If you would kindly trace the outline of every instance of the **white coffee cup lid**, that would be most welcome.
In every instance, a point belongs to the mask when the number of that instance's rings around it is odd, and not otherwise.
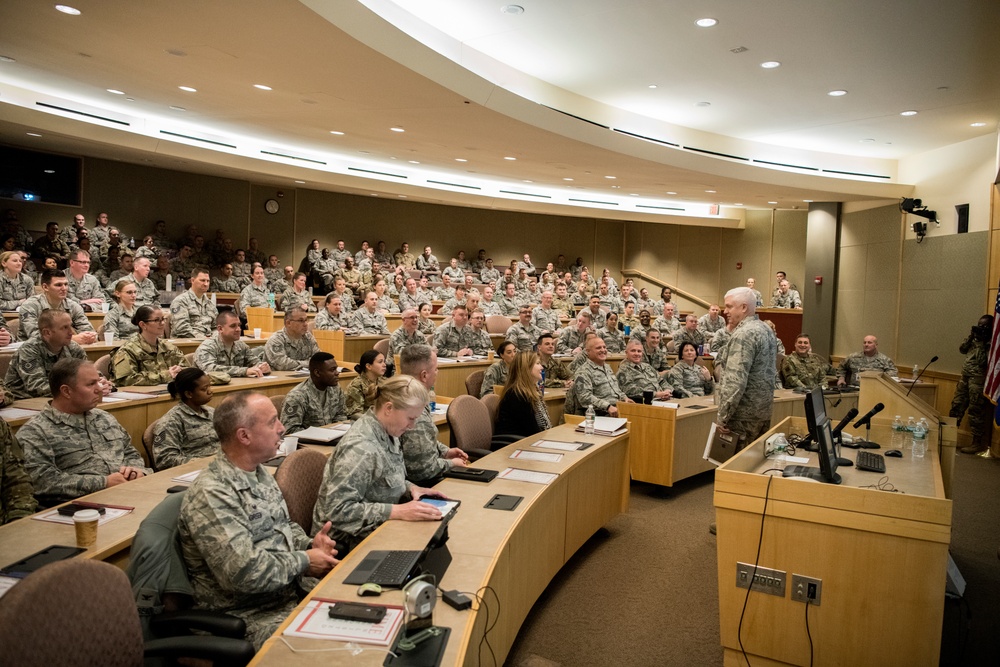
[[[98,520],[100,515],[97,509],[85,509],[77,511],[73,515],[73,520],[76,522],[88,522]]]

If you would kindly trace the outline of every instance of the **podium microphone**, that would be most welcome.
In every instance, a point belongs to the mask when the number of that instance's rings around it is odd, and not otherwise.
[[[880,445],[870,440],[871,418],[884,409],[884,403],[877,403],[870,411],[854,424],[854,428],[857,429],[864,425],[866,426],[866,434],[865,441],[861,446],[865,448],[874,449],[879,449]]]
[[[853,462],[849,459],[840,456],[840,452],[842,444],[841,432],[853,418],[857,416],[858,412],[857,408],[851,408],[841,421],[837,425],[832,432],[833,439],[836,444],[836,462],[838,466],[848,467],[853,466]]]
[[[905,395],[908,396],[920,378],[930,365],[938,360],[938,356],[936,354],[924,367],[913,380],[909,389]]]

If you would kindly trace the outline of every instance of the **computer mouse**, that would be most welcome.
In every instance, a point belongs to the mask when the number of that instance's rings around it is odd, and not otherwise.
[[[357,594],[362,597],[369,596],[380,596],[383,588],[378,584],[368,582],[360,585]]]
[[[897,449],[894,449],[885,451],[885,456],[901,458],[903,455],[902,451]]]

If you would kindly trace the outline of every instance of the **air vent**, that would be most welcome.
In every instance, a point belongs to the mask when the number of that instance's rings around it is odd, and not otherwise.
[[[523,196],[539,198],[551,199],[551,196],[539,194],[530,193],[526,193],[514,191],[501,190],[498,192],[505,194],[509,194],[519,196]]]
[[[36,102],[37,106],[95,119],[104,121],[129,127],[130,123],[126,121],[111,118],[77,110],[59,106],[41,102]]]
[[[463,188],[473,190],[481,190],[482,188],[477,186],[473,186],[439,181],[433,180],[428,180],[425,182],[429,183],[448,186],[453,187]]]
[[[863,177],[883,179],[891,179],[891,177],[886,175],[879,175],[863,173],[843,171],[823,169],[823,173],[829,173]]]
[[[604,129],[610,130],[610,127],[588,119],[545,105],[542,105],[549,109],[559,113],[601,128]]]
[[[731,53],[736,54],[742,53],[748,51],[748,47],[742,46],[740,46],[729,50]]]
[[[160,130],[160,133],[166,135],[200,142],[222,147],[236,149],[236,145],[229,144],[221,142],[202,138],[168,131],[164,130]]]
[[[714,156],[743,161],[749,161],[749,158],[713,151],[688,146],[684,146],[683,149],[690,151]]]
[[[636,208],[651,209],[663,210],[680,211],[685,211],[684,207],[673,207],[659,206],[638,204],[637,203]]]
[[[403,179],[408,179],[407,176],[390,173],[364,169],[352,167],[348,167],[348,171],[353,171],[371,174]]]
[[[679,144],[648,137],[641,135],[616,128],[613,128],[613,131],[619,133],[636,138],[655,143],[672,147],[680,148]]]
[[[798,165],[788,164],[755,159],[753,162],[757,163],[790,168],[812,171],[821,171],[817,168],[813,167],[809,167]]]
[[[569,201],[575,202],[596,204],[614,206],[620,205],[616,202],[611,202],[595,200],[579,199],[573,198],[569,198]]]
[[[263,150],[259,151],[263,154],[286,158],[289,159],[306,162],[327,166],[327,163],[319,160],[275,152]]]

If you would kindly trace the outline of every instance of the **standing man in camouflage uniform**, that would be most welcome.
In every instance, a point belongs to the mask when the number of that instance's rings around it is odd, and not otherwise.
[[[38,320],[38,335],[33,336],[16,350],[7,370],[4,383],[7,393],[13,400],[50,396],[49,375],[55,363],[64,358],[87,359],[86,354],[80,346],[72,340],[73,333],[72,320],[67,313],[55,310],[47,310],[42,313]]]
[[[184,495],[178,521],[182,553],[194,591],[196,607],[229,613],[246,620],[247,638],[258,650],[297,605],[302,596],[301,577],[321,577],[338,563],[336,545],[329,537],[330,523],[320,527],[312,540],[289,517],[287,507],[273,476],[260,465],[276,456],[284,429],[269,398],[256,393],[238,393],[227,398],[214,413],[214,426],[221,442],[221,453],[206,467]]]
[[[347,420],[346,399],[339,385],[339,368],[333,355],[325,352],[318,352],[309,359],[310,377],[292,389],[286,396],[281,413],[281,419],[289,435],[310,427],[321,426]]]
[[[451,358],[469,356],[473,354],[472,346],[473,338],[471,328],[467,327],[468,313],[465,306],[456,306],[453,312],[452,321],[439,326],[434,335],[435,346],[437,350],[438,356]]]
[[[300,309],[295,309],[285,315],[283,329],[272,334],[267,340],[264,350],[264,359],[274,371],[288,371],[301,369],[309,366],[309,359],[320,350],[318,344],[312,334],[307,331],[307,314]]]
[[[983,393],[989,358],[989,350],[994,322],[993,315],[984,315],[972,329],[970,333],[960,346],[959,351],[966,356],[961,375],[950,409],[949,416],[957,419],[959,424],[967,410],[969,415],[969,424],[972,434],[972,444],[961,449],[963,453],[978,454],[990,448],[992,437],[992,418],[993,406]]]
[[[467,454],[459,448],[450,448],[437,440],[438,434],[428,402],[412,429],[405,432],[400,436],[400,441],[406,473],[406,478],[421,487],[431,487],[442,479],[444,473],[454,467],[465,467],[469,460]],[[430,392],[433,388],[438,372],[437,355],[433,348],[424,344],[416,344],[406,348],[401,355],[400,368],[402,374],[415,378]]]
[[[171,318],[171,335],[175,338],[207,337],[212,335],[218,313],[218,309],[207,296],[210,281],[208,269],[200,268],[192,272],[189,289],[175,298],[170,306]]]
[[[26,469],[32,480],[36,495],[43,505],[57,504],[150,474],[151,470],[145,466],[128,433],[110,414],[97,408],[104,394],[102,380],[93,363],[76,358],[59,360],[54,366],[49,378],[52,397],[50,404],[18,430],[17,439],[24,449]]]
[[[24,454],[20,444],[14,437],[10,428],[4,420],[0,420],[0,525],[28,516],[36,511],[37,505],[31,480],[24,467]]]
[[[109,218],[107,213],[103,212],[98,214],[95,225],[90,232],[90,237],[93,248],[97,255],[104,255],[109,242]]]
[[[533,350],[542,331],[541,329],[532,324],[532,308],[528,305],[524,305],[519,310],[519,321],[515,323],[506,331],[505,340],[513,342],[519,351],[531,351]]]
[[[85,250],[78,249],[71,252],[69,262],[69,267],[64,272],[68,281],[68,297],[80,304],[85,310],[94,311],[101,311],[101,304],[105,303],[105,293],[98,279],[88,272],[91,264],[90,254]]]
[[[416,309],[408,308],[401,313],[401,326],[390,335],[390,356],[400,355],[406,347],[417,344],[426,344],[426,336],[418,331],[419,315]]]
[[[866,335],[863,340],[863,351],[852,353],[846,357],[836,371],[838,386],[843,386],[847,384],[857,384],[859,380],[859,375],[862,371],[873,370],[886,373],[892,377],[898,377],[898,372],[894,363],[888,356],[878,352],[878,339],[873,335]]]
[[[365,298],[363,304],[355,313],[352,319],[352,327],[358,334],[365,335],[389,335],[386,318],[377,307],[378,296],[374,291],[370,291],[365,294]]]
[[[216,318],[216,332],[200,344],[195,353],[195,365],[205,373],[218,372],[225,373],[232,377],[261,377],[270,373],[270,368],[266,361],[261,361],[263,347],[251,348],[241,340],[241,325],[238,317],[231,311],[223,311]]]
[[[127,277],[137,284],[138,292],[136,303],[137,307],[144,305],[159,307],[160,303],[159,293],[152,281],[148,278],[150,271],[150,260],[147,258],[136,258],[133,263],[133,272]]]
[[[811,343],[809,335],[802,332],[796,339],[794,352],[785,357],[782,363],[781,376],[784,387],[790,389],[800,388],[809,389],[824,385],[825,378],[832,370],[829,362],[811,351]]]
[[[599,415],[618,416],[618,411],[616,405],[617,401],[632,402],[620,388],[616,377],[611,367],[606,364],[607,351],[605,342],[598,335],[587,339],[585,351],[587,359],[575,373],[573,389],[576,414],[584,414],[591,404]]]
[[[637,339],[631,339],[628,344],[625,351],[626,359],[622,361],[616,375],[621,391],[635,402],[642,402],[644,392],[648,391],[653,392],[653,400],[663,400],[670,397],[672,393],[672,388],[664,376],[658,374],[656,370],[643,360],[644,356],[643,344]]]
[[[77,332],[72,339],[80,345],[96,342],[96,333],[86,316],[81,306],[68,298],[68,282],[65,276],[57,270],[45,270],[42,274],[41,281],[42,293],[33,296],[24,301],[20,308],[20,324],[18,330],[18,340],[26,342],[37,330],[37,322],[42,312],[51,309],[65,312],[69,314]]]

